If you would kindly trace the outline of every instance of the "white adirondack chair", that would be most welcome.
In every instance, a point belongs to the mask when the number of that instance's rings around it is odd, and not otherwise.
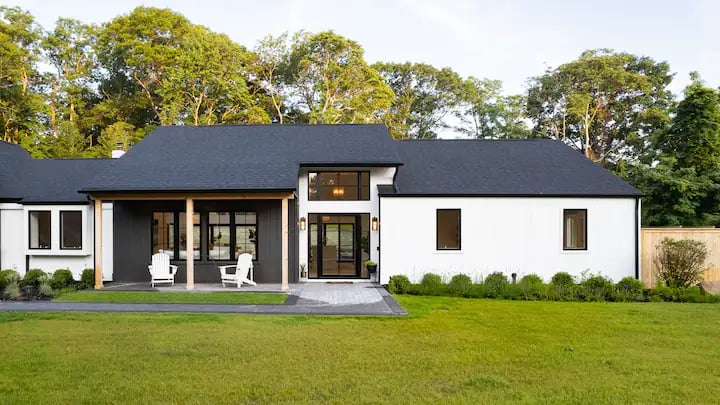
[[[170,283],[174,286],[174,279],[177,272],[178,266],[170,264],[170,256],[164,253],[157,253],[152,256],[150,265],[148,266],[151,277],[151,286],[154,287],[156,283]]]
[[[243,283],[255,286],[257,284],[253,280],[254,276],[253,271],[252,255],[248,253],[239,254],[237,265],[219,266],[221,277],[221,281],[224,288],[226,284],[236,284],[239,289]],[[228,268],[235,268],[235,272],[230,275],[227,271]]]

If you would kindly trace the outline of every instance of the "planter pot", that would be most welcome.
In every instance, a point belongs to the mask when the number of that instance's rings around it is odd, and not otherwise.
[[[374,274],[377,270],[377,264],[373,265],[368,265],[366,266],[368,271],[370,274]]]

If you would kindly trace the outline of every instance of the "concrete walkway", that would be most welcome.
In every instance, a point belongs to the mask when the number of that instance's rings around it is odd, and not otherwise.
[[[303,315],[396,316],[408,314],[383,287],[370,283],[337,284],[319,283],[297,284],[285,304],[246,305],[226,304],[115,303],[52,302],[48,301],[0,301],[0,311],[35,311],[39,312],[58,311],[99,312],[183,313],[267,314]]]

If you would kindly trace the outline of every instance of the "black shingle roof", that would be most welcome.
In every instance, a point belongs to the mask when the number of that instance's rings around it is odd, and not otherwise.
[[[397,150],[404,165],[399,169],[396,180],[396,193],[386,189],[384,195],[433,195],[556,196],[641,196],[639,191],[615,175],[587,159],[580,153],[560,142],[546,139],[539,140],[424,140],[398,141]]]
[[[122,191],[239,191],[294,190],[297,186],[299,166],[394,166],[400,164],[393,142],[385,126],[381,125],[235,125],[237,126],[161,127],[151,133],[114,164],[111,170],[105,170],[82,188],[84,192]]]
[[[99,172],[116,163],[116,159],[34,159],[26,164],[27,172],[23,178],[24,186],[22,203],[76,203],[88,201],[87,195],[77,192],[80,188]]]
[[[0,201],[17,200],[21,198],[23,193],[22,189],[23,183],[21,177],[25,172],[23,168],[26,163],[32,160],[28,153],[18,145],[2,141],[0,141]]]
[[[113,163],[113,159],[32,159],[28,153],[18,145],[0,141],[0,201],[16,201],[24,203],[70,203],[87,202],[87,196],[78,192],[79,188],[100,171]]]

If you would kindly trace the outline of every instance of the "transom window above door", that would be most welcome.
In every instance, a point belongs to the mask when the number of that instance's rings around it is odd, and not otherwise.
[[[366,171],[362,172],[352,171],[343,171],[341,172],[310,172],[308,175],[308,199],[312,201],[358,200],[370,200],[370,173]]]

